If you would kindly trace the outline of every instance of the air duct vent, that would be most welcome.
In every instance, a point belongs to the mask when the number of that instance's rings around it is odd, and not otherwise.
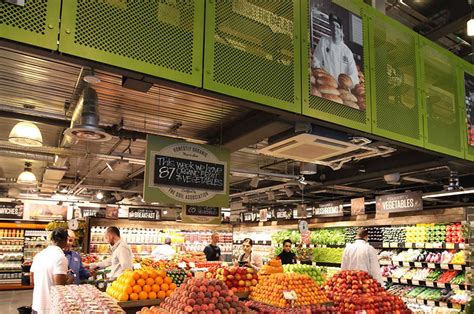
[[[86,87],[83,92],[77,106],[82,106],[82,110],[80,110],[80,116],[72,116],[71,127],[65,131],[65,134],[70,136],[78,140],[96,142],[103,142],[111,140],[112,136],[99,127],[99,116],[97,112],[98,103],[98,99],[96,91],[90,87]]]

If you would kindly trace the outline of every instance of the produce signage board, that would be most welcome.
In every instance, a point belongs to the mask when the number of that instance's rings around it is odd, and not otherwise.
[[[182,216],[182,221],[185,223],[199,223],[216,224],[221,223],[221,211],[219,207],[200,206],[190,205],[186,205],[184,213]]]
[[[274,209],[274,218],[278,220],[282,220],[293,219],[293,210],[288,208],[276,208],[278,209]]]
[[[99,217],[104,218],[105,216],[106,210],[105,208],[97,207],[87,207],[79,206],[80,212],[82,213],[81,216],[84,217]]]
[[[394,212],[415,211],[423,210],[422,192],[408,192],[406,193],[397,194],[389,195],[385,195],[376,197],[376,213],[390,213]]]
[[[244,212],[246,213],[241,213],[241,221],[244,222],[256,222],[257,220],[258,214],[254,212]]]
[[[329,202],[320,204],[316,207],[314,209],[313,216],[316,217],[339,217],[344,215],[343,208],[343,202],[341,201],[332,201],[334,202]]]
[[[23,218],[24,206],[22,203],[12,202],[0,202],[0,218],[9,219],[21,219]]]
[[[363,62],[364,58],[363,37],[362,18],[329,0],[310,0],[310,41],[312,54],[310,56],[311,75],[310,80],[311,85],[310,94],[316,97],[320,97],[353,109],[362,111],[366,111],[365,83],[364,66]]]
[[[129,208],[129,216],[128,216],[130,220],[139,220],[156,221],[160,220],[161,216],[161,211],[156,209],[142,208]]]
[[[468,133],[468,145],[474,146],[474,76],[467,73],[464,74],[465,92],[466,118]]]
[[[268,209],[261,209],[259,212],[259,221],[264,222],[268,221]]]
[[[192,205],[222,207],[228,207],[229,203],[228,193],[229,189],[228,183],[229,171],[229,153],[226,149],[208,145],[199,145],[179,140],[157,136],[149,135],[147,139],[146,166],[144,193],[145,202],[158,202],[172,204]]]
[[[359,198],[351,199],[351,215],[355,216],[358,215],[364,215],[365,213],[365,198],[363,197],[361,198]]]

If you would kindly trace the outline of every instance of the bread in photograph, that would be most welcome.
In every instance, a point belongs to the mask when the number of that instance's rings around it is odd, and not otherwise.
[[[311,95],[318,97],[322,97],[321,93],[320,92],[316,86],[312,86],[311,91]]]
[[[330,94],[338,96],[340,95],[340,93],[338,89],[333,87],[334,86],[324,85],[320,85],[318,88],[321,93],[324,94]]]
[[[339,96],[331,94],[322,94],[322,97],[328,100],[330,100],[337,103],[343,104],[343,101]]]
[[[361,95],[363,96],[357,96],[357,101],[355,102],[359,103],[367,101],[366,100],[365,95]]]
[[[338,87],[338,83],[337,82],[332,76],[328,75],[322,75],[318,77],[317,80],[318,85],[325,86],[323,85],[329,86],[333,86],[331,87],[336,88]]]
[[[353,84],[353,82],[350,76],[347,75],[342,73],[338,77],[339,87],[344,89],[348,89],[352,88]]]
[[[310,77],[310,81],[311,85],[315,85],[316,83],[316,77],[312,75]]]
[[[365,88],[363,84],[357,84],[352,91],[356,96],[360,96],[365,95]]]
[[[340,88],[339,90],[341,99],[343,99],[343,101],[348,101],[357,102],[357,97],[350,93],[348,90]]]
[[[357,104],[360,110],[361,110],[365,111],[366,109],[366,105],[365,101],[363,102],[358,102]]]
[[[318,77],[321,75],[331,75],[328,72],[321,68],[313,68],[312,71],[313,76]]]
[[[343,104],[347,106],[355,109],[359,109],[359,105],[358,107],[357,103],[350,101],[343,101]]]

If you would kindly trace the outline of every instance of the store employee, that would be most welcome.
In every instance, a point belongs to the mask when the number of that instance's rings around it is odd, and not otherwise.
[[[297,262],[295,253],[291,252],[292,245],[292,241],[289,239],[288,239],[283,242],[283,252],[278,255],[278,257],[281,261],[283,265],[288,264],[296,264],[296,262]]]
[[[204,252],[206,256],[206,260],[209,261],[220,261],[221,259],[221,251],[219,246],[217,245],[219,240],[219,236],[217,233],[213,233],[211,237],[211,243],[207,246],[205,247]]]
[[[67,246],[64,251],[66,257],[68,261],[68,283],[80,284],[81,281],[88,279],[91,275],[89,271],[83,266],[82,259],[79,253],[72,250],[73,244],[76,238],[74,231],[68,229],[68,237]]]
[[[125,270],[129,269],[133,269],[133,255],[130,248],[126,242],[121,240],[120,233],[119,229],[114,226],[106,228],[105,237],[107,241],[111,246],[111,256],[104,261],[98,263],[94,263],[90,264],[90,269],[111,267],[111,279],[115,279],[121,275]]]

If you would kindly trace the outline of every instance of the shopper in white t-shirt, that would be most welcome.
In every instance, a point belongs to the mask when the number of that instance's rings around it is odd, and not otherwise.
[[[53,285],[65,285],[67,281],[67,277],[68,263],[63,250],[67,246],[68,232],[62,228],[58,228],[52,231],[51,238],[52,244],[40,252],[34,257],[30,272],[34,283],[32,310],[40,314],[49,314],[51,306],[50,290]]]
[[[156,260],[170,260],[176,255],[176,251],[172,248],[171,243],[171,238],[167,237],[164,244],[158,245],[156,249],[151,253],[152,257]]]

